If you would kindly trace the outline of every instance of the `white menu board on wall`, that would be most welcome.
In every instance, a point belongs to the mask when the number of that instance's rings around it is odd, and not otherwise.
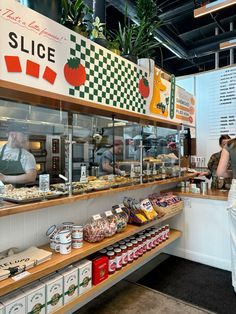
[[[214,80],[209,80],[209,139],[218,139],[221,135],[226,134],[230,135],[232,137],[236,137],[236,68],[235,67],[215,72]]]

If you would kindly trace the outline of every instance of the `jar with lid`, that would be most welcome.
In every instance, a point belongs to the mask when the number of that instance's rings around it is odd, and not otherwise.
[[[106,249],[103,249],[99,251],[99,254],[102,255],[106,255],[107,251]]]
[[[144,255],[147,251],[147,239],[145,235],[144,235],[141,237],[142,241],[142,249]]]
[[[108,251],[113,251],[114,248],[111,246],[109,246],[105,249]]]
[[[133,236],[129,237],[130,241],[136,240],[137,239]]]
[[[107,252],[108,260],[108,272],[109,274],[113,274],[116,270],[116,257],[114,252],[113,251],[109,251]]]
[[[165,235],[165,229],[164,225],[161,229],[162,237],[162,241],[165,241],[166,240]]]
[[[158,237],[159,237],[158,233],[158,229],[156,227],[154,231],[155,231],[155,246],[158,246],[159,245],[159,241]]]
[[[124,245],[125,245],[125,241],[120,241],[118,242],[119,246]]]
[[[116,242],[113,246],[113,248],[119,248],[119,244],[117,243]]]
[[[139,237],[136,239],[138,243],[138,256],[142,256],[143,254],[143,241],[141,237]]]
[[[147,240],[147,251],[150,251],[152,249],[151,240],[152,242],[151,234],[149,233],[146,234]]]
[[[158,243],[161,244],[162,242],[162,235],[161,228],[159,228],[158,231]]]
[[[151,231],[150,233],[151,237],[151,240],[150,245],[152,249],[155,248],[155,231]]]
[[[125,245],[121,245],[120,248],[122,251],[122,264],[123,266],[127,265],[128,261],[128,253],[127,246]]]
[[[170,235],[170,228],[169,224],[166,225],[167,233],[167,239],[169,239]]]
[[[130,242],[125,245],[127,245],[128,253],[127,251],[128,255],[128,263],[132,263],[134,259],[133,248],[133,244]]]
[[[116,261],[116,270],[120,270],[122,267],[122,252],[120,248],[116,248],[114,249]]]
[[[138,254],[138,242],[136,240],[132,240],[131,242],[133,245],[133,256],[135,260],[138,259],[139,255]]]

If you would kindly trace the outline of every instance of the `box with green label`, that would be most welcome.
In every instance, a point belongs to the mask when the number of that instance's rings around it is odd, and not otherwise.
[[[19,292],[12,292],[14,293],[10,293],[1,298],[0,301],[5,307],[5,311],[2,312],[5,314],[10,314],[14,313],[21,314],[25,314],[26,312],[26,301],[25,296],[23,293]],[[1,314],[1,309],[0,312]]]
[[[54,274],[41,281],[45,283],[46,289],[46,314],[50,313],[63,306],[63,277],[59,274]]]
[[[26,296],[26,313],[36,313],[45,314],[46,312],[46,303],[45,284],[43,283],[38,281],[34,283],[27,286],[23,288],[23,290]]]
[[[79,295],[80,295],[88,291],[92,286],[92,262],[88,260],[82,260],[74,265],[78,270],[78,287]]]
[[[67,268],[60,271],[59,272],[63,277],[64,296],[64,304],[68,303],[70,301],[76,297],[78,296],[78,269],[74,267],[72,265]]]

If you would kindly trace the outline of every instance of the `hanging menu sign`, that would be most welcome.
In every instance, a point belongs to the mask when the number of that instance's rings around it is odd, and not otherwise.
[[[218,139],[221,135],[226,134],[230,135],[232,137],[236,137],[236,68],[234,67],[219,71],[214,77],[214,80],[209,80],[209,88],[211,97],[211,101],[209,101],[209,115],[210,135],[210,139]]]

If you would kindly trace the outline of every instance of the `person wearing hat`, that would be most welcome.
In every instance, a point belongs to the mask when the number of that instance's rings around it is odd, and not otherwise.
[[[113,145],[112,147],[104,152],[101,157],[99,164],[99,174],[100,176],[109,174],[113,174]],[[120,139],[116,139],[114,142],[114,151],[115,155],[118,155],[122,153],[123,149],[123,143]],[[121,170],[115,166],[115,174],[121,175]]]
[[[0,179],[3,183],[7,183],[17,185],[27,184],[30,183],[34,183],[37,175],[36,168],[36,162],[34,156],[24,148],[27,140],[27,136],[26,134],[27,130],[27,126],[23,124],[16,123],[12,123],[9,127],[8,139],[7,143],[0,147]]]

